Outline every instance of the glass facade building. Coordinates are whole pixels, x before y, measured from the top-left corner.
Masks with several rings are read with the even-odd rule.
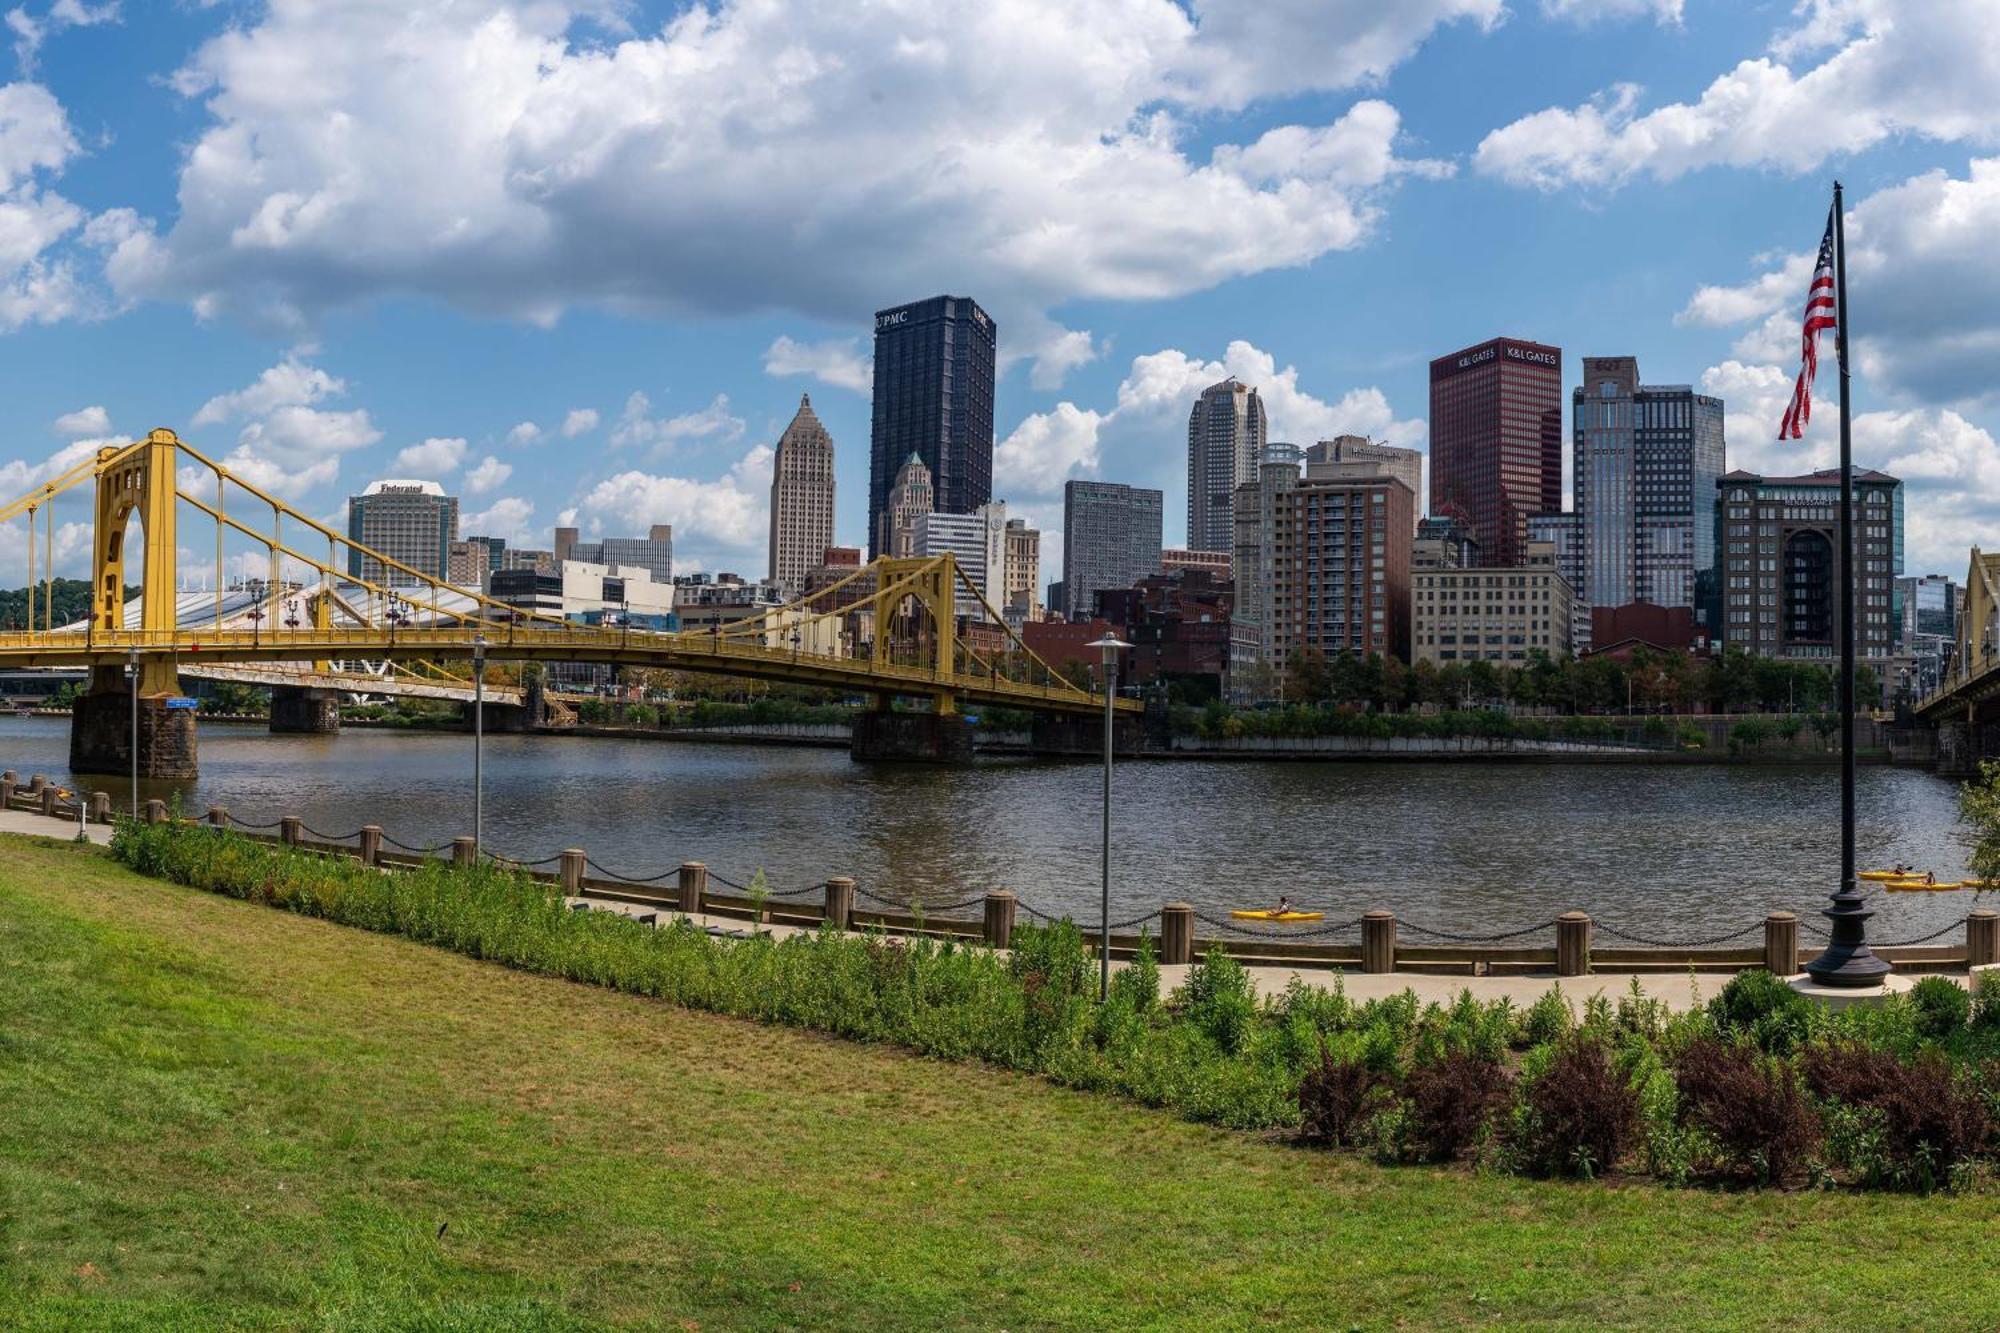
[[[360,496],[351,496],[348,503],[348,538],[424,575],[443,581],[449,578],[451,544],[458,539],[459,499],[445,494],[437,482],[413,480],[384,480],[371,483]],[[400,569],[351,549],[348,554],[349,574],[354,577],[392,587],[420,585],[421,581]]]
[[[1471,529],[1485,563],[1509,568],[1524,562],[1528,516],[1562,510],[1561,416],[1563,379],[1561,348],[1517,339],[1496,338],[1430,362],[1430,513],[1462,519]]]
[[[1187,440],[1188,496],[1187,547],[1200,550],[1228,550],[1233,542],[1233,510],[1236,487],[1255,480],[1261,463],[1282,460],[1283,447],[1277,460],[1269,457],[1267,416],[1258,391],[1230,377],[1205,389],[1191,408]]]
[[[914,453],[929,471],[937,513],[969,514],[991,500],[997,331],[992,319],[970,298],[943,296],[876,312],[875,327],[869,506],[870,553],[884,555],[890,548],[890,497],[899,471]]]
[[[1163,491],[1100,481],[1068,480],[1064,489],[1063,590],[1069,620],[1084,620],[1094,615],[1098,591],[1131,588],[1140,578],[1160,572],[1163,549]]]
[[[1711,498],[1724,468],[1723,402],[1684,385],[1650,386],[1640,383],[1636,359],[1629,357],[1584,357],[1581,382],[1572,394],[1573,484],[1582,558],[1580,598],[1593,607],[1618,607],[1636,602],[1693,609],[1712,635],[1719,629],[1720,607],[1706,594],[1716,586],[1716,517]]]

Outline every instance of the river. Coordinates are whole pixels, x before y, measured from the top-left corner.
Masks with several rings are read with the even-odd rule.
[[[1112,919],[1121,921],[1182,898],[1208,914],[1290,897],[1339,921],[1382,906],[1415,923],[1467,934],[1530,925],[1574,907],[1627,932],[1684,942],[1712,938],[1786,907],[1815,922],[1838,865],[1838,772],[1831,766],[1129,761],[1116,772]],[[1097,921],[1100,772],[1094,764],[987,759],[965,768],[856,765],[840,750],[506,735],[485,741],[486,844],[514,858],[536,859],[576,845],[616,873],[648,876],[693,859],[740,883],[760,866],[779,890],[846,874],[875,894],[945,903],[1007,886],[1032,907]],[[180,794],[191,814],[222,803],[238,818],[266,823],[291,813],[328,835],[379,822],[389,837],[420,847],[471,831],[471,738],[458,734],[353,730],[335,737],[270,736],[261,726],[203,722],[200,779]],[[1970,840],[1956,822],[1956,785],[1919,771],[1865,766],[1859,774],[1859,842],[1864,868],[1902,860],[1959,880]],[[0,718],[0,767],[66,776],[67,719]],[[1910,938],[1963,917],[1974,894],[1876,894],[1878,938]],[[110,790],[121,809],[129,794],[122,780],[89,778],[84,786]]]

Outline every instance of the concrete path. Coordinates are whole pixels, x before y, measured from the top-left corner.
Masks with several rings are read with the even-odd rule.
[[[77,829],[75,818],[50,818],[39,814],[13,810],[0,811],[0,832],[30,835],[69,841],[74,839]],[[108,843],[111,833],[110,825],[92,824],[87,829],[90,840],[101,845]]]

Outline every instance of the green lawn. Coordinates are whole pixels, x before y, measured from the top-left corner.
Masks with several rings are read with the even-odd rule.
[[[1791,1326],[1828,1311],[1844,1326],[1988,1329],[2000,1323],[2000,1230],[1995,1197],[1721,1193],[1483,1178],[1452,1170],[1393,1169],[1211,1129],[1042,1082],[708,1016],[556,981],[136,877],[89,850],[0,837],[0,1326],[85,1327],[805,1327],[889,1329],[1078,1327]]]

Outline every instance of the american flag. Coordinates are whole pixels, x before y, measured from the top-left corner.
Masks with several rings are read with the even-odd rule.
[[[1801,364],[1792,396],[1781,423],[1779,439],[1799,439],[1810,417],[1812,384],[1816,376],[1818,340],[1821,331],[1835,329],[1837,324],[1835,291],[1834,254],[1835,228],[1831,212],[1812,276],[1803,322]]]

